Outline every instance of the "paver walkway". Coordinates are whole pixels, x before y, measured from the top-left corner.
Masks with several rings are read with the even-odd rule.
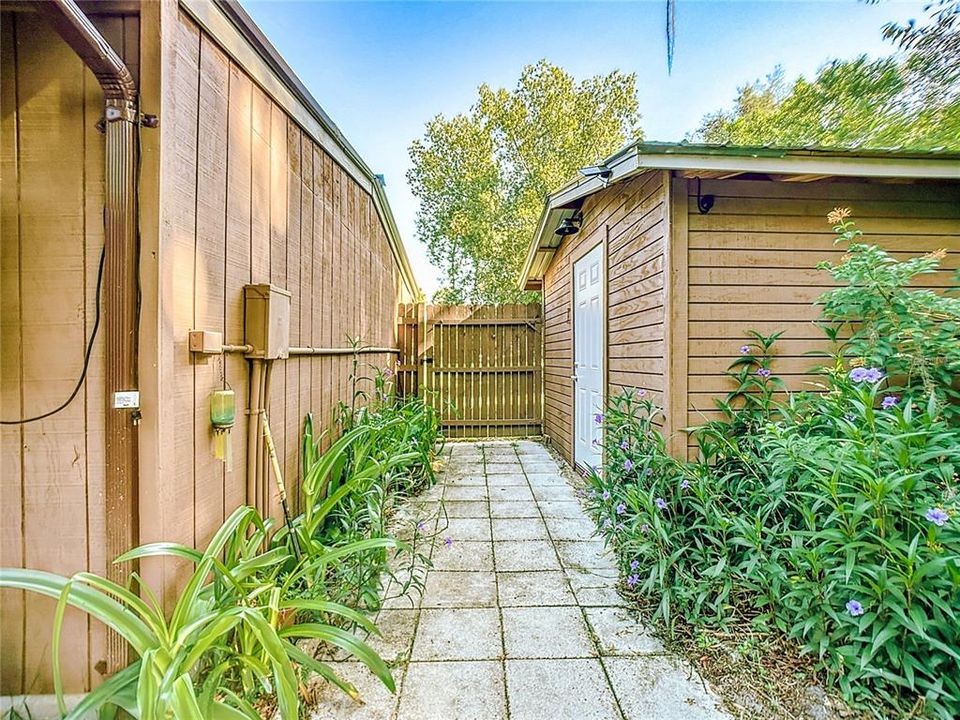
[[[439,538],[451,537],[452,544],[436,543],[423,597],[389,602],[376,619],[385,636],[369,641],[393,667],[398,693],[393,696],[357,662],[334,663],[338,673],[357,685],[366,702],[361,706],[330,692],[313,716],[317,720],[604,720],[717,720],[728,717],[699,677],[678,660],[665,654],[662,645],[641,626],[616,591],[617,573],[559,465],[539,443],[520,441],[449,444],[439,484],[420,502],[444,504],[449,526],[440,518]]]

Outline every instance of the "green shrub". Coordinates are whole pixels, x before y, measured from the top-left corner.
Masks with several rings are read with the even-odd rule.
[[[281,548],[261,551],[271,525],[263,522],[253,508],[240,507],[226,520],[203,552],[173,543],[158,543],[144,546],[117,558],[117,563],[153,556],[173,556],[193,562],[195,569],[169,615],[146,585],[141,585],[144,598],[124,587],[90,573],[79,573],[68,579],[47,572],[25,569],[0,569],[0,586],[40,593],[58,600],[53,632],[54,680],[62,711],[68,719],[84,717],[90,711],[122,708],[137,718],[225,718],[260,718],[251,701],[262,691],[274,693],[282,719],[289,720],[299,718],[298,667],[321,674],[355,696],[357,691],[334,674],[331,668],[301,651],[294,642],[301,638],[319,638],[352,653],[393,690],[393,681],[386,664],[364,643],[335,625],[310,621],[301,623],[297,619],[316,612],[342,617],[375,633],[377,629],[360,613],[336,603],[289,598],[284,593],[282,569],[292,558]],[[139,660],[102,683],[66,715],[60,680],[60,632],[67,605],[78,608],[117,631],[128,642]],[[325,557],[332,564],[349,551],[343,547]]]
[[[267,697],[284,720],[299,718],[299,687],[304,674],[316,673],[358,700],[357,689],[296,643],[310,638],[347,652],[368,667],[393,692],[395,688],[389,668],[373,650],[350,631],[379,632],[364,613],[379,608],[382,572],[390,572],[388,552],[407,557],[411,569],[428,561],[418,547],[424,540],[416,522],[411,541],[402,544],[389,534],[388,521],[396,501],[434,483],[433,459],[441,439],[436,414],[419,399],[398,400],[389,388],[389,373],[379,372],[373,382],[376,394],[370,398],[357,390],[360,379],[354,366],[354,403],[339,410],[340,435],[324,453],[314,437],[312,417],[306,417],[303,441],[302,513],[282,527],[261,518],[254,508],[239,507],[218,531],[204,552],[174,543],[153,543],[117,557],[116,563],[167,555],[191,562],[195,569],[171,613],[165,613],[155,596],[136,574],[131,575],[130,589],[86,572],[67,578],[36,570],[0,569],[0,586],[41,593],[59,600],[54,625],[54,680],[64,713],[59,662],[60,631],[67,605],[76,607],[119,632],[140,659],[99,686],[66,717],[77,718],[94,709],[113,717],[119,707],[138,718],[219,719],[260,718],[255,703]],[[416,589],[417,574],[408,572],[401,591]]]
[[[897,263],[873,247],[852,247],[844,269],[832,268],[864,292],[840,288],[825,295],[825,315],[834,320],[844,315],[845,333],[834,323],[827,334],[838,343],[832,364],[821,370],[817,391],[789,393],[772,373],[776,338],[754,334],[729,372],[736,389],[719,405],[724,418],[691,430],[700,452],[693,463],[666,454],[660,411],[637,390],[612,399],[602,419],[604,430],[604,471],[589,478],[588,503],[608,543],[616,547],[627,589],[654,604],[653,615],[671,628],[679,618],[692,625],[718,627],[748,619],[761,631],[776,628],[800,642],[853,703],[879,698],[902,713],[918,705],[928,714],[942,718],[960,717],[960,504],[957,474],[960,463],[960,430],[953,392],[958,346],[950,343],[950,303],[902,287],[918,270],[932,267],[937,258]],[[853,225],[838,217],[840,238],[848,239]],[[895,311],[880,308],[876,297],[889,297]],[[857,311],[865,322],[851,322]]]

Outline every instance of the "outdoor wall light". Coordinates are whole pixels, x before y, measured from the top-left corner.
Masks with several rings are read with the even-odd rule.
[[[582,218],[583,217],[578,214],[571,217],[563,218],[555,230],[555,234],[562,237],[569,236],[578,233],[580,229],[578,225]]]
[[[579,169],[579,173],[585,177],[589,178],[594,177],[599,177],[606,182],[612,177],[613,171],[605,165],[596,165],[582,168]]]
[[[712,208],[714,206],[715,196],[711,194],[705,195],[701,195],[701,179],[697,176],[697,205],[698,211],[702,214],[707,214]]]

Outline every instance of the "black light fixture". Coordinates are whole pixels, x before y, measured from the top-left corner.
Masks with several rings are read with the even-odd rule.
[[[605,182],[612,178],[613,170],[604,165],[595,165],[582,168],[579,169],[579,173],[585,177],[589,178],[594,177],[600,177]]]
[[[555,230],[555,234],[562,237],[573,235],[579,232],[580,228],[577,226],[581,219],[581,215],[577,214],[574,216],[563,218]]]
[[[702,214],[707,214],[712,208],[714,206],[715,196],[711,194],[705,195],[701,195],[701,178],[697,176],[697,205],[698,211]]]

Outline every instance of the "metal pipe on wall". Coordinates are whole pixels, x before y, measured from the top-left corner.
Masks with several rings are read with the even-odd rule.
[[[137,210],[137,135],[139,128],[136,81],[124,62],[73,0],[51,0],[36,4],[36,8],[93,73],[104,92],[105,157],[104,248],[105,400],[105,516],[112,520],[106,524],[105,550],[108,560],[136,545],[138,540],[138,448],[137,425],[140,408],[120,410],[114,401],[115,393],[137,390],[138,291]],[[128,646],[119,634],[108,630],[106,637],[106,674],[111,674],[127,666],[131,659]],[[107,578],[126,585],[126,569],[108,562]]]
[[[257,452],[257,466],[260,509],[265,517],[270,514],[270,500],[269,485],[267,481],[269,470],[268,466],[269,458],[263,441],[264,417],[264,411],[270,407],[270,395],[273,360],[264,360],[263,385],[261,391],[261,405],[258,417]]]
[[[257,493],[257,449],[259,434],[259,424],[261,413],[260,393],[262,381],[263,361],[255,358],[250,360],[247,437],[246,498],[246,504],[256,506],[255,500]]]

